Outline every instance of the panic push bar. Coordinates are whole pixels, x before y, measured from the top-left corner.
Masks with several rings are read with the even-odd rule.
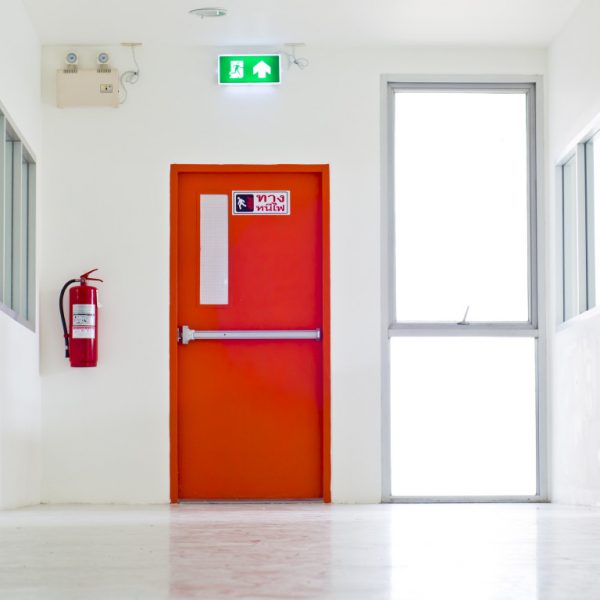
[[[239,340],[243,339],[262,340],[279,340],[312,339],[317,340],[321,339],[321,333],[320,329],[310,330],[194,330],[185,325],[179,328],[179,341],[186,346],[190,341],[201,340]]]

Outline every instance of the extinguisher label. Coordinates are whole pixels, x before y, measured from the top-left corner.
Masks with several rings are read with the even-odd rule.
[[[72,330],[72,339],[95,339],[95,327],[90,327],[74,326]]]
[[[95,339],[96,319],[96,308],[94,304],[73,304],[72,338],[77,339]]]
[[[73,325],[76,326],[80,325],[85,326],[95,326],[95,315],[79,315],[73,314]]]
[[[96,315],[96,306],[93,304],[73,304],[73,315]]]

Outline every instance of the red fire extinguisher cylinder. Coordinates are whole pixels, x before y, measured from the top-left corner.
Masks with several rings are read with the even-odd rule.
[[[91,281],[103,281],[99,279],[91,278],[90,274],[98,269],[94,269],[82,275],[77,279],[70,280],[64,285],[60,295],[59,303],[65,341],[65,354],[69,359],[71,367],[96,367],[98,362],[98,313],[97,288],[87,283]],[[69,330],[64,317],[63,298],[66,288],[75,283],[80,284],[69,289]]]
[[[84,279],[79,286],[73,287],[69,290],[70,318],[71,327],[69,339],[69,359],[72,367],[96,367],[98,362],[98,329],[97,288],[88,285]]]

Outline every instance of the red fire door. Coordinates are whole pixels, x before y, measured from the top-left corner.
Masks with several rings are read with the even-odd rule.
[[[214,500],[329,499],[329,351],[328,168],[324,166],[207,166],[177,165],[172,167],[171,319],[171,500]]]

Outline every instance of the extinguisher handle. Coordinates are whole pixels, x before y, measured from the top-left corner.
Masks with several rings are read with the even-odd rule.
[[[95,268],[81,275],[80,278],[82,280],[96,281],[103,282],[103,280],[98,278],[93,278],[89,277],[90,274],[98,270],[98,268]]]

